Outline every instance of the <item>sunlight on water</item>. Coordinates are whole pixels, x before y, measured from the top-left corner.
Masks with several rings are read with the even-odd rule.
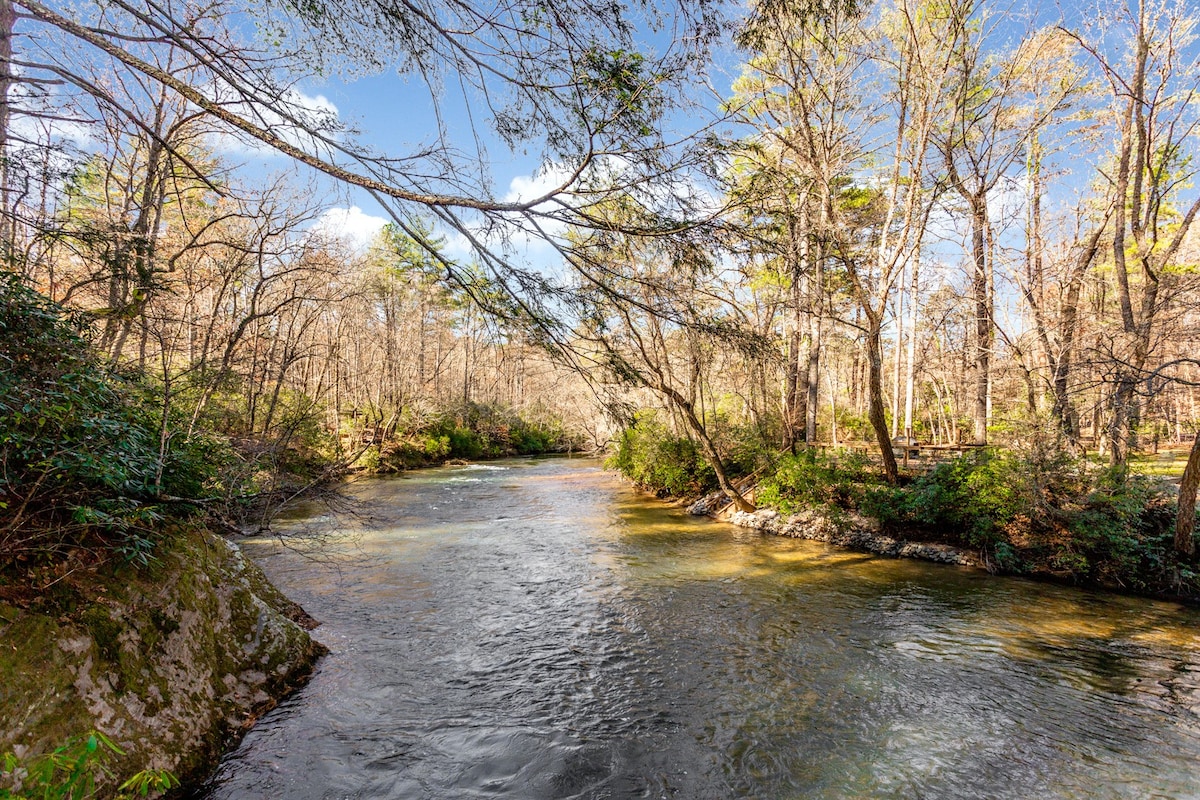
[[[295,516],[280,531],[307,543],[305,553],[265,538],[247,545],[279,586],[325,624],[316,633],[332,650],[308,686],[262,719],[205,791],[208,798],[679,798],[1179,798],[1200,797],[1200,612],[1174,605],[985,575],[977,571],[866,555],[811,542],[768,537],[685,515],[632,492],[587,459],[542,459],[440,469],[354,483],[360,503],[351,517]]]

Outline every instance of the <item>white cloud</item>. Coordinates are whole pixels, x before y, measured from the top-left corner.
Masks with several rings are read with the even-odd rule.
[[[542,217],[537,220],[541,233],[531,229],[529,221],[514,215],[506,224],[502,224],[490,234],[484,234],[483,240],[492,246],[497,246],[504,242],[510,251],[523,253],[527,256],[542,259],[555,256],[557,251],[545,237],[557,238],[565,234],[568,225],[554,218]],[[510,181],[508,190],[503,199],[505,203],[527,202],[547,196],[569,181],[573,172],[564,164],[552,162],[543,165],[531,175],[516,175]],[[568,192],[534,206],[534,211],[551,212],[563,204],[569,205],[574,200]]]
[[[467,236],[458,231],[451,231],[447,236],[442,251],[445,256],[451,260],[465,263],[471,260],[475,253],[474,248]]]
[[[471,261],[476,255],[471,239],[501,256],[524,262],[525,266],[551,273],[562,270],[562,254],[557,245],[562,245],[570,224],[554,214],[570,217],[570,207],[588,202],[587,187],[596,188],[630,182],[630,191],[640,191],[643,202],[660,204],[665,208],[687,205],[705,212],[719,207],[720,199],[709,189],[685,177],[672,185],[654,187],[636,181],[631,166],[622,158],[606,156],[589,165],[575,185],[535,206],[531,218],[519,213],[495,215],[488,221],[468,218],[464,220],[466,231],[447,231],[443,253],[450,259],[461,262]],[[511,203],[528,202],[545,197],[568,182],[574,173],[573,166],[560,162],[547,162],[531,173],[511,177],[501,201]]]
[[[309,152],[320,152],[325,146],[311,133],[315,131],[327,136],[336,136],[341,128],[338,107],[322,94],[310,95],[294,87],[285,90],[277,104],[267,105],[246,102],[230,87],[217,88],[211,84],[206,93],[214,101],[220,103],[228,110],[243,117],[260,128],[265,128],[287,143]],[[252,155],[263,158],[282,156],[278,151],[246,133],[222,125],[222,129],[209,135],[209,145],[218,153],[238,155]],[[279,108],[285,109],[286,114],[280,113]]]
[[[21,114],[17,112],[10,131],[12,138],[19,141],[46,144],[58,142],[65,142],[84,150],[96,143],[88,124],[80,121],[49,119],[42,119],[32,115]]]
[[[375,237],[387,222],[385,218],[368,214],[356,205],[348,208],[331,208],[322,213],[311,229],[314,234],[347,242],[360,254],[369,248]]]
[[[552,163],[541,166],[532,176],[517,175],[511,179],[509,189],[504,198],[504,202],[523,202],[533,200],[544,196],[560,186],[570,178],[571,173],[564,165]]]

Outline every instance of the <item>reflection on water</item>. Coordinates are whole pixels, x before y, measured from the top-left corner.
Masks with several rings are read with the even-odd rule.
[[[1200,798],[1200,613],[1174,605],[1088,593],[917,562],[877,558],[809,542],[768,537],[684,516],[634,495],[590,461],[554,459],[434,470],[356,485],[369,514],[353,520],[295,520],[289,525],[325,531],[327,541],[318,560],[261,540],[247,546],[281,588],[324,622],[317,636],[331,648],[310,685],[259,722],[207,789],[208,798],[913,798]]]

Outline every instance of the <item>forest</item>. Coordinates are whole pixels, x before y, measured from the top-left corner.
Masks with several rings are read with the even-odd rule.
[[[796,4],[756,0],[744,8],[703,2],[647,7],[587,6],[571,20],[542,5],[362,4],[103,1],[72,6],[5,0],[0,5],[4,369],[0,552],[7,563],[53,571],[54,557],[82,550],[150,559],[156,531],[169,520],[199,514],[229,528],[344,474],[515,454],[609,450],[611,464],[659,496],[695,497],[717,488],[739,509],[819,507],[976,548],[1004,571],[1042,571],[1150,591],[1195,591],[1194,502],[1200,467],[1198,323],[1197,14],[1187,3],[1158,0],[1063,10],[971,0]],[[398,73],[409,87],[394,102],[434,104],[418,144],[381,143],[306,95],[304,86]],[[518,154],[535,158],[535,197],[504,194],[503,166]],[[366,241],[344,236],[345,205],[369,200],[382,216]],[[263,169],[264,152],[286,156],[286,167]]]
[[[654,496],[723,519],[764,513],[800,526],[956,548],[991,572],[1194,603],[1200,598],[1195,506],[1200,477],[1200,28],[1200,11],[1189,0],[1094,0],[1070,9],[1024,0],[657,0],[559,5],[538,0],[462,3],[439,0],[0,0],[0,632],[65,630],[44,667],[0,657],[0,700],[54,694],[37,680],[75,680],[97,663],[115,697],[158,697],[185,684],[179,664],[242,676],[245,701],[173,760],[140,753],[117,774],[99,765],[134,740],[47,725],[29,750],[1,716],[0,798],[164,792],[211,770],[229,735],[302,681],[326,648],[303,632],[314,621],[214,535],[260,535],[296,499],[323,499],[336,509],[355,478],[517,456],[587,453]],[[638,537],[524,556],[529,536],[496,518],[510,548],[480,569],[541,564],[548,576],[588,548],[635,547]],[[180,625],[207,614],[227,626],[163,668],[164,690],[137,658],[178,657]],[[525,594],[551,604],[573,594],[537,577]],[[560,491],[584,505],[600,495],[574,473]],[[416,498],[449,496],[449,484],[409,484]],[[635,574],[644,557],[616,550],[609,560]],[[60,712],[30,700],[22,714]],[[920,600],[941,615],[937,591]]]

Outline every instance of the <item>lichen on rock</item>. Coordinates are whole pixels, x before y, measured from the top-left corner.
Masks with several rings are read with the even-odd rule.
[[[39,753],[95,728],[110,736],[127,755],[113,765],[118,775],[129,775],[144,769],[168,769],[185,781],[198,779],[211,769],[229,742],[259,714],[305,680],[323,649],[300,623],[310,622],[299,607],[284,598],[235,544],[205,531],[192,529],[162,543],[157,566],[141,574],[126,566],[96,580],[85,594],[69,603],[44,603],[25,608],[0,605],[0,752]]]

